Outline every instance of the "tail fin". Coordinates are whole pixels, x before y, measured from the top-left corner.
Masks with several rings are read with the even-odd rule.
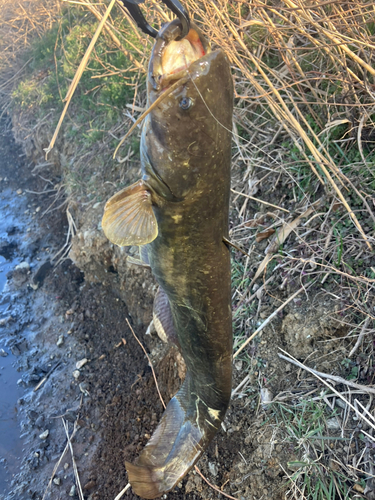
[[[158,426],[137,460],[135,464],[125,463],[130,483],[134,492],[141,497],[147,499],[154,499],[171,490],[186,474],[193,466],[214,436],[219,428],[227,407],[218,410],[209,408],[191,389],[188,376],[180,390],[169,403]]]

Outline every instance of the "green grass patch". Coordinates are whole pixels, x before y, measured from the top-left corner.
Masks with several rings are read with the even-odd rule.
[[[120,49],[106,32],[102,31],[76,89],[57,139],[56,147],[64,157],[63,173],[68,194],[80,192],[91,200],[95,197],[100,197],[105,181],[116,181],[119,170],[116,162],[112,160],[112,154],[123,132],[124,112],[127,104],[133,102],[136,88],[139,93],[145,79],[134,66],[134,59],[141,60],[145,49],[124,17],[123,13],[114,9],[112,13],[112,21],[117,28],[116,35],[124,50]],[[64,100],[81,61],[98,26],[98,19],[82,7],[67,6],[58,22],[41,38],[34,41],[24,56],[25,61],[30,61],[23,77],[13,92],[13,107],[21,110],[22,114],[29,117],[31,129],[39,122],[44,124],[46,140],[50,140],[57,124],[64,106]],[[135,134],[126,145],[131,147],[134,153],[139,154],[139,139]]]
[[[293,493],[306,500],[337,500],[341,498],[354,498],[350,493],[352,485],[340,467],[332,468],[330,461],[333,457],[337,461],[337,454],[332,453],[332,450],[337,443],[348,443],[350,439],[341,437],[340,432],[328,431],[327,420],[333,420],[338,417],[335,411],[328,412],[326,405],[321,402],[301,398],[295,404],[273,403],[271,410],[285,441],[290,443],[290,450],[302,459],[288,462],[288,469],[296,472],[290,473],[288,485],[289,491],[288,498],[294,498]]]
[[[25,60],[31,59],[26,77],[19,84],[13,93],[14,103],[24,109],[34,108],[39,115],[44,116],[53,106],[56,111],[62,111],[63,102],[76,71],[96,29],[98,23],[95,17],[76,7],[67,7],[61,21],[57,24],[40,39],[36,40],[25,55]],[[80,110],[94,111],[105,116],[108,124],[119,118],[120,110],[134,97],[134,86],[131,85],[136,77],[134,73],[129,73],[128,70],[132,64],[128,56],[117,48],[113,48],[109,38],[103,31],[82,76],[72,101]],[[144,49],[123,19],[120,26],[127,35],[127,41],[123,41],[124,48],[136,57],[137,53],[132,45],[140,50]],[[88,117],[78,115],[74,117],[80,122],[84,123]],[[97,140],[89,134],[88,141]]]

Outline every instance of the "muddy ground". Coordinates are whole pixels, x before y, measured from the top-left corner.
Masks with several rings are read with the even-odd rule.
[[[36,170],[13,141],[8,125],[1,135],[0,171],[2,196],[9,196],[8,214],[15,214],[1,243],[2,254],[8,259],[10,250],[15,263],[28,263],[10,270],[1,303],[7,305],[0,319],[0,348],[14,355],[19,377],[16,390],[20,391],[16,408],[22,443],[21,457],[10,465],[6,456],[0,465],[7,473],[7,483],[0,495],[1,500],[62,499],[77,498],[80,483],[85,500],[113,500],[127,483],[124,460],[132,461],[146,443],[161,417],[162,408],[147,359],[126,323],[126,317],[133,325],[136,335],[152,356],[160,389],[165,400],[169,400],[181,383],[176,353],[164,346],[158,338],[145,334],[151,315],[150,297],[156,288],[148,270],[128,270],[128,280],[122,279],[118,271],[121,255],[117,255],[117,269],[104,260],[101,275],[93,282],[91,273],[83,274],[68,257],[56,265],[60,258],[51,258],[64,247],[68,228],[65,205],[56,210],[50,207],[60,179],[54,170]],[[289,463],[300,458],[301,450],[282,433],[266,404],[262,404],[259,391],[268,389],[268,400],[279,395],[287,400],[299,391],[319,394],[320,386],[314,378],[279,359],[277,355],[279,346],[301,359],[309,358],[310,365],[329,372],[341,362],[346,345],[340,340],[349,330],[333,321],[331,304],[317,297],[310,303],[303,297],[291,303],[259,337],[249,353],[250,367],[242,360],[235,361],[234,388],[249,374],[246,391],[240,390],[233,399],[222,429],[198,464],[206,479],[237,499],[285,499]],[[207,485],[195,471],[164,498],[190,500],[223,497]],[[350,418],[346,422],[344,441],[337,440],[325,451],[327,464],[333,455],[349,457],[355,454],[355,440],[349,439],[358,424]],[[283,293],[288,297],[289,289],[258,304],[259,318],[266,318],[280,303]],[[67,449],[66,431],[73,435],[72,448],[80,481],[75,476],[71,451]],[[340,426],[327,431],[331,436],[340,435]],[[128,314],[124,297],[128,297],[132,318]],[[123,498],[139,498],[128,490]],[[78,236],[72,256],[77,255]],[[351,486],[355,480],[348,475]]]

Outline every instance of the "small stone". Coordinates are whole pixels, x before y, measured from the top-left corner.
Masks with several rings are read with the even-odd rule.
[[[8,356],[8,354],[4,349],[0,349],[0,357],[4,357]]]
[[[39,436],[40,439],[44,440],[48,438],[49,434],[49,430],[48,429],[46,430],[42,433]]]
[[[243,366],[243,364],[242,360],[237,360],[234,364],[234,365],[236,369],[236,370],[241,371]]]
[[[43,415],[41,415],[37,417],[35,421],[35,426],[40,429],[44,426],[45,420]]]
[[[260,392],[262,404],[264,405],[265,409],[266,408],[268,404],[272,402],[273,398],[274,397],[272,392],[267,388],[262,388]]]
[[[346,405],[347,406],[345,402],[344,403],[341,399],[337,399],[335,403],[337,406],[343,409],[346,409]]]
[[[90,490],[94,488],[95,488],[96,484],[96,481],[92,480],[88,481],[83,487],[84,490]]]
[[[333,430],[340,430],[341,428],[341,420],[337,417],[332,417],[326,421],[327,428]]]
[[[19,356],[21,354],[21,350],[20,349],[17,345],[13,345],[10,350],[11,350],[12,354],[15,356]]]
[[[41,210],[41,208],[39,205],[35,210],[36,214],[37,213]]]
[[[208,468],[212,476],[216,477],[218,473],[218,468],[216,464],[214,463],[209,462],[208,464]]]
[[[361,484],[356,483],[355,485],[354,483],[353,489],[358,492],[363,494],[365,490]]]
[[[64,470],[67,470],[69,467],[70,466],[69,463],[65,463],[64,466]]]
[[[53,480],[53,483],[57,485],[60,485],[61,483],[61,478],[57,477],[56,476]]]
[[[22,189],[19,189],[16,191],[17,195],[21,195],[22,193]]]
[[[73,374],[73,376],[76,380],[78,379],[80,375],[80,371],[78,370],[74,370],[72,374]]]
[[[76,366],[77,370],[81,369],[88,361],[88,359],[86,358],[84,358],[82,359],[76,363]]]
[[[30,266],[28,262],[24,261],[19,264],[15,266],[15,270],[28,271],[30,270]]]
[[[76,487],[75,485],[71,485],[73,486],[71,487],[68,495],[71,497],[75,496],[76,491]]]
[[[62,335],[60,335],[56,343],[57,346],[60,347],[64,344],[64,336]]]

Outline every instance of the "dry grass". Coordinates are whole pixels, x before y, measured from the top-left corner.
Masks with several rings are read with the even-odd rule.
[[[355,225],[370,249],[373,235],[366,234],[346,199],[351,188],[356,191],[373,221],[375,216],[366,200],[372,194],[367,192],[361,193],[340,167],[327,146],[327,131],[346,123],[346,129],[342,139],[344,144],[356,142],[364,164],[366,164],[362,143],[364,138],[370,136],[375,142],[374,124],[370,116],[374,114],[374,89],[373,85],[375,73],[372,62],[375,38],[372,34],[374,7],[373,3],[314,2],[307,8],[305,2],[294,2],[286,0],[275,6],[274,2],[205,2],[189,2],[191,11],[213,41],[225,49],[234,67],[238,102],[236,122],[248,134],[248,141],[244,141],[241,133],[236,142],[238,150],[235,158],[247,166],[241,182],[248,180],[261,155],[269,163],[276,163],[275,146],[280,135],[287,134],[301,154],[301,163],[306,162],[327,191],[338,198],[344,205]]]
[[[54,0],[30,0],[22,1],[0,0],[0,17],[1,21],[0,32],[0,111],[4,111],[9,105],[11,92],[21,75],[24,68],[30,61],[25,62],[22,58],[25,49],[29,47],[32,40],[36,37],[40,38],[50,29],[60,13],[60,4]]]

